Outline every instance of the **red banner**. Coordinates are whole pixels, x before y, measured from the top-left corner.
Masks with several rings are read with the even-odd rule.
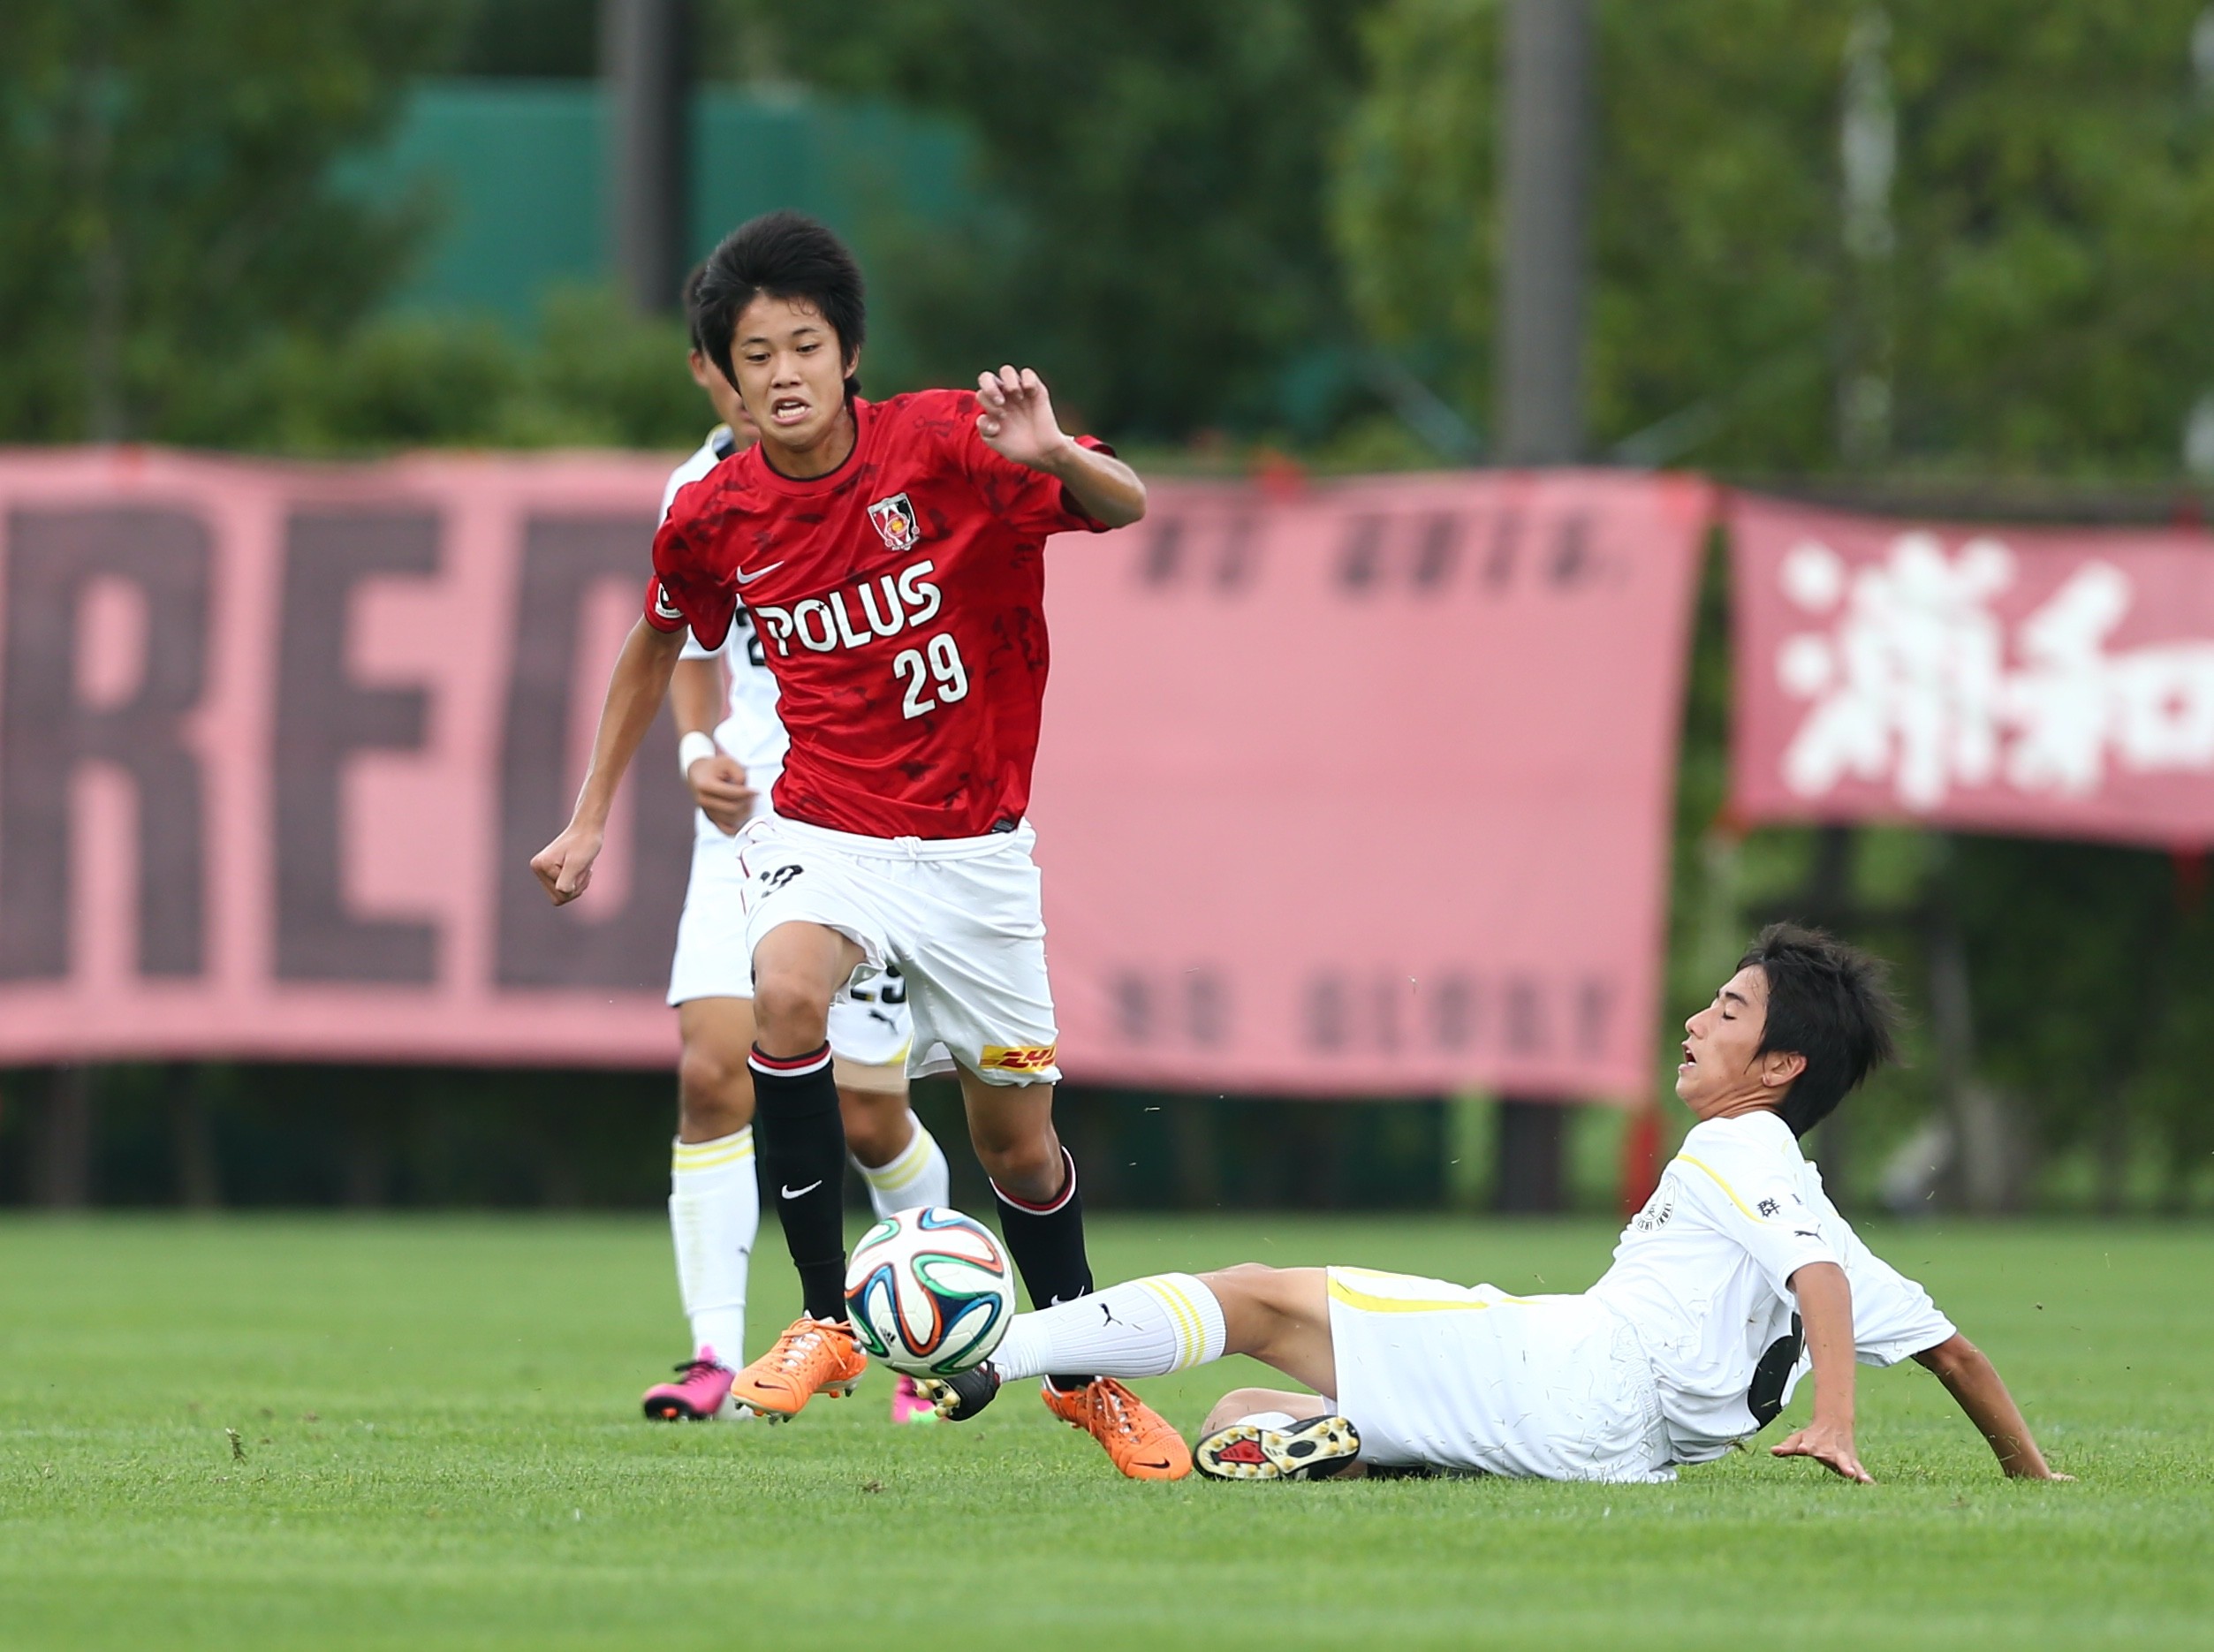
[[[1733,506],[1736,662],[1735,809],[1747,821],[1907,819],[1964,829],[2189,846],[2214,841],[2214,543],[2204,532],[1945,527],[1850,515],[1747,497]]]
[[[674,1057],[674,1018],[660,1001],[688,858],[691,822],[665,716],[648,741],[588,898],[555,912],[525,864],[567,814],[612,655],[633,616],[665,462],[640,457],[437,458],[340,469],[90,451],[0,459],[0,1061],[193,1056],[656,1065]],[[1193,1087],[1414,1095],[1475,1082],[1540,1093],[1633,1095],[1649,1084],[1681,656],[1705,492],[1692,482],[1569,474],[1363,480],[1270,499],[1247,488],[1161,484],[1141,527],[1053,549],[1054,671],[1036,795],[1065,1065],[1076,1078]]]

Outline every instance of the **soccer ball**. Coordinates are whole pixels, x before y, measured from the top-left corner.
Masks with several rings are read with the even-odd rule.
[[[909,1375],[943,1376],[966,1372],[982,1362],[998,1345],[1015,1311],[1013,1272],[999,1239],[981,1223],[953,1209],[935,1207],[904,1210],[880,1221],[868,1231],[853,1251],[844,1292],[855,1338],[866,1353]]]

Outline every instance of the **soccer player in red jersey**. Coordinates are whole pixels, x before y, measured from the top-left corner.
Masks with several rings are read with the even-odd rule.
[[[754,969],[756,1139],[804,1293],[804,1315],[735,1382],[732,1397],[761,1411],[792,1415],[816,1392],[845,1392],[864,1369],[843,1305],[842,1134],[826,1034],[829,1004],[847,981],[895,964],[906,978],[914,1025],[910,1073],[957,1072],[975,1148],[997,1191],[1005,1239],[1035,1306],[1072,1300],[1091,1290],[1075,1167],[1051,1124],[1057,1033],[1044,961],[1038,874],[1025,815],[1049,657],[1043,601],[1044,539],[1058,531],[1107,531],[1143,516],[1144,486],[1102,443],[1064,434],[1037,374],[1005,366],[970,390],[926,390],[873,405],[857,394],[865,317],[860,269],[834,234],[797,214],[775,212],[740,226],[711,254],[695,292],[694,331],[739,390],[761,440],[679,492],[654,542],[655,577],[611,679],[589,771],[570,823],[532,862],[557,904],[584,892],[620,777],[663,696],[686,631],[716,648],[743,602],[762,639],[792,744],[768,814],[744,829],[746,937]],[[1048,1376],[1044,1398],[1058,1416],[1096,1435],[1126,1474],[1174,1478],[1191,1462],[1173,1430],[1116,1383],[1076,1374]]]

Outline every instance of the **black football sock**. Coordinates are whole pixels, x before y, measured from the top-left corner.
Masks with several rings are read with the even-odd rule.
[[[1043,1206],[1017,1199],[993,1183],[1005,1239],[1035,1309],[1070,1301],[1091,1292],[1094,1283],[1086,1252],[1081,1205],[1073,1156],[1064,1148],[1065,1180],[1059,1194]],[[1047,1379],[1058,1389],[1080,1389],[1091,1380],[1090,1375],[1053,1375]]]
[[[754,1135],[768,1196],[776,1201],[789,1250],[801,1284],[806,1314],[815,1319],[845,1320],[843,1195],[845,1143],[828,1042],[813,1052],[795,1057],[770,1057],[754,1045],[748,1060],[755,1096]]]

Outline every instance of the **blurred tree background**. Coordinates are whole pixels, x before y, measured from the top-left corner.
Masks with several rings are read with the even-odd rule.
[[[1596,458],[1676,466],[1845,502],[2007,519],[2156,519],[2196,512],[2214,458],[2214,8],[2195,0],[2057,6],[2031,0],[1892,0],[1811,8],[1781,0],[1596,0],[1599,71],[1588,387]],[[1501,0],[1144,0],[1110,9],[1057,0],[896,0],[803,15],[762,0],[694,0],[693,57],[703,81],[772,104],[891,105],[959,128],[974,172],[959,209],[891,217],[874,243],[887,323],[906,344],[871,362],[872,391],[966,378],[981,361],[1036,360],[1084,417],[1162,467],[1231,469],[1274,452],[1320,469],[1432,465],[1480,456],[1491,394]],[[586,83],[598,67],[594,0],[11,0],[0,30],[0,441],[151,440],[291,454],[365,454],[416,444],[689,446],[701,420],[677,329],[587,284],[540,294],[527,322],[399,300],[440,231],[439,201],[362,189],[358,175],[426,83]],[[1914,1064],[1847,1110],[1821,1151],[1861,1201],[2203,1209],[2214,1202],[2214,951],[2200,856],[1894,830],[1739,832],[1721,818],[1728,681],[1719,557],[1702,602],[1682,762],[1668,1014],[1695,1007],[1756,921],[1788,913],[1837,923],[1896,959],[1917,1019]],[[529,1136],[517,1120],[617,1091],[574,1074],[462,1081],[449,1073],[413,1081],[411,1118],[485,1111],[491,1136]],[[129,1072],[99,1079],[117,1118],[159,1091],[243,1118],[273,1117],[276,1078]],[[1376,1163],[1417,1164],[1475,1136],[1439,1109],[1404,1140],[1341,1109]],[[1153,1141],[1144,1098],[1093,1098],[1115,1141]],[[376,1181],[391,1197],[493,1197],[424,1169]],[[1426,1199],[1471,1197],[1467,1170],[1424,1181]],[[0,1110],[0,1145],[27,1141],[24,1109]],[[117,1189],[155,1186],[125,1153],[112,1169]],[[398,1080],[332,1077],[357,1098]],[[620,1093],[660,1108],[659,1075]],[[1205,1128],[1249,1133],[1255,1119],[1225,1111]]]

